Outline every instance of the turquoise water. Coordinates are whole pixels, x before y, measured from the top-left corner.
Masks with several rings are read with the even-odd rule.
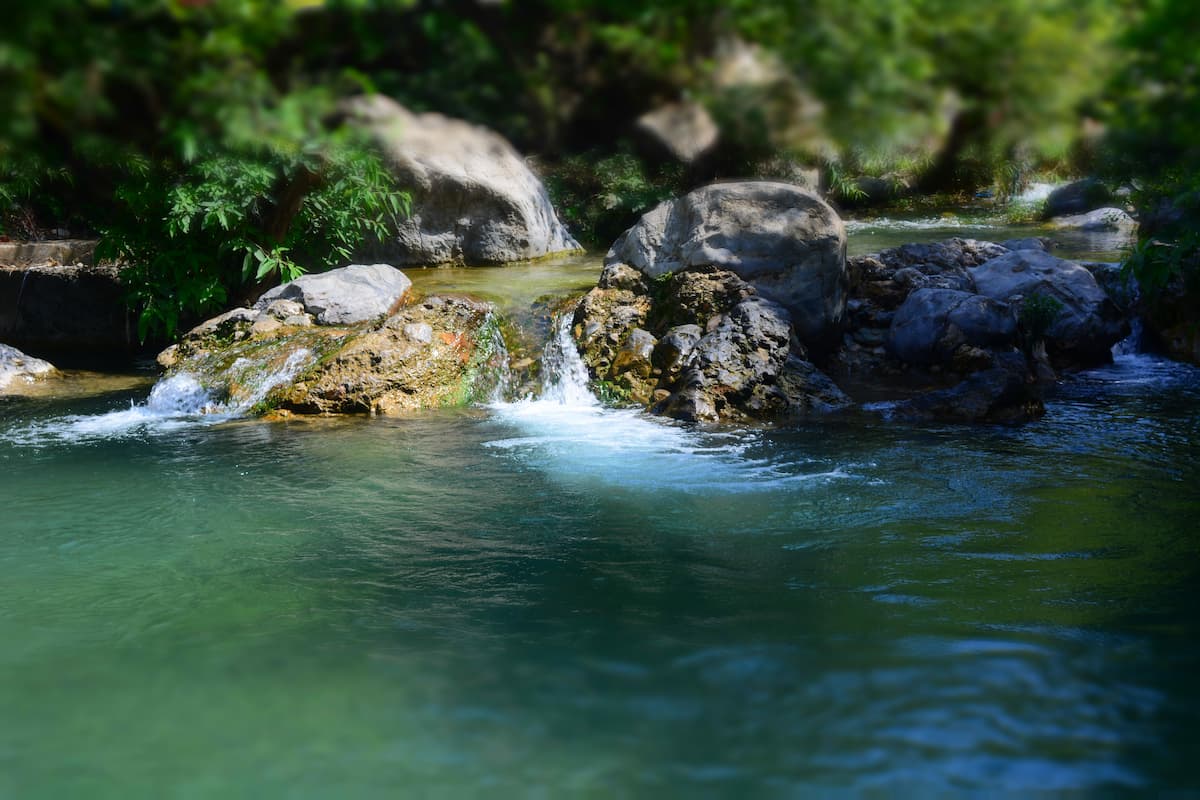
[[[0,797],[794,797],[848,790],[925,795],[970,789],[1138,795],[1197,786],[1200,638],[1197,596],[1200,375],[1188,368],[1139,356],[1065,383],[1044,420],[1022,428],[913,427],[853,416],[785,429],[698,431],[565,399],[384,419],[223,423],[129,415],[130,390],[86,398],[0,401]]]
[[[1066,378],[1041,421],[1019,428],[891,424],[871,414],[849,414],[785,428],[699,430],[596,405],[572,380],[569,362],[547,371],[564,377],[540,399],[393,419],[296,420],[277,424],[188,414],[188,393],[151,392],[147,380],[79,375],[36,395],[0,401],[0,798],[698,797],[933,796],[961,793],[1137,797],[1200,789],[1194,761],[1200,754],[1200,602],[1200,371],[1148,356],[1123,355],[1109,368]],[[559,271],[544,263],[480,272],[471,288],[512,309],[594,279],[599,262],[573,259]],[[881,227],[852,234],[852,252],[943,235],[939,228]],[[448,270],[416,277],[426,291],[450,288],[463,276]]]

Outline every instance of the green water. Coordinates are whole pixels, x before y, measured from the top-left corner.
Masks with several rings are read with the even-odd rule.
[[[1145,356],[1121,356],[1113,366],[1065,380],[1041,421],[1021,428],[898,425],[863,412],[782,429],[699,430],[582,403],[545,400],[404,417],[267,423],[172,416],[144,404],[145,383],[76,378],[69,391],[0,401],[0,798],[749,797],[993,795],[1146,796],[1200,790],[1200,615],[1200,465],[1200,372]],[[596,273],[596,260],[541,274],[545,264],[495,272],[475,290],[516,306]]]
[[[909,427],[858,416],[785,430],[698,432],[619,412],[517,405],[392,420],[96,425],[129,405],[121,392],[86,401],[10,400],[0,404],[0,575],[0,795],[8,797],[795,796],[840,789],[919,793],[972,789],[1152,790],[1197,787],[1200,635],[1197,603],[1200,378],[1190,369],[1139,357],[1066,384],[1044,420],[1021,429]]]

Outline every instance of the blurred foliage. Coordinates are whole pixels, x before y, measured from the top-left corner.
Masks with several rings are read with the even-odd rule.
[[[178,281],[195,280],[178,312],[239,293],[247,252],[264,278],[322,264],[383,224],[404,203],[363,146],[339,133],[337,102],[349,94],[380,91],[417,110],[435,110],[495,128],[542,162],[563,214],[583,238],[603,243],[658,200],[708,178],[756,174],[768,160],[823,166],[826,184],[850,200],[869,176],[924,193],[991,190],[1003,200],[1039,171],[1104,168],[1112,181],[1138,179],[1146,205],[1174,202],[1176,224],[1196,225],[1180,198],[1200,189],[1200,83],[1197,79],[1197,19],[1191,0],[1011,0],[979,4],[950,0],[660,0],[61,0],[8,4],[0,44],[0,208],[14,232],[84,226],[107,233],[118,251],[143,261],[156,237],[163,252],[191,246],[187,267],[139,266],[143,303],[152,303]],[[718,149],[705,164],[684,169],[626,145],[638,115],[683,98],[704,104],[723,132]]]
[[[1112,83],[1109,96],[1111,127],[1103,163],[1109,181],[1134,186],[1133,200],[1140,216],[1139,242],[1123,265],[1126,273],[1135,276],[1144,297],[1153,304],[1165,290],[1188,297],[1194,314],[1200,313],[1200,16],[1191,0],[1145,0],[1144,11],[1121,39],[1128,58]]]
[[[13,111],[0,122],[0,201],[29,219],[82,220],[102,237],[99,255],[121,260],[131,301],[140,314],[139,335],[173,335],[178,323],[221,308],[231,299],[242,300],[270,282],[295,277],[307,265],[328,265],[347,258],[364,236],[384,234],[388,219],[405,211],[407,200],[366,144],[332,122],[337,98],[355,84],[351,75],[309,73],[284,55],[294,41],[301,4],[248,0],[126,0],[119,2],[48,0],[12,9],[0,48],[0,101]]]
[[[585,243],[605,247],[655,205],[682,192],[684,188],[682,169],[669,166],[651,173],[642,161],[626,150],[605,156],[591,152],[562,159],[546,172],[544,179],[558,213],[571,230]]]

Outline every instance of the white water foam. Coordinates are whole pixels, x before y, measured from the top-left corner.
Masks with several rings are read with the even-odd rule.
[[[959,229],[994,229],[1006,227],[1004,223],[998,221],[976,218],[932,217],[909,219],[897,219],[885,217],[867,220],[845,220],[844,224],[847,232],[879,230],[922,230]]]
[[[1031,204],[1044,202],[1054,190],[1064,184],[1044,183],[1030,183],[1025,190],[1011,199],[1014,202],[1025,204]]]
[[[739,429],[708,432],[650,416],[636,409],[613,409],[602,405],[588,389],[588,373],[570,335],[570,316],[560,320],[543,356],[543,390],[540,397],[490,405],[496,420],[519,433],[487,442],[486,446],[545,471],[566,482],[650,490],[673,490],[698,493],[764,491],[808,482],[853,477],[842,470],[808,460],[755,456],[756,452],[774,450],[764,445],[762,431]]]
[[[52,442],[79,442],[127,437],[166,432],[197,425],[211,425],[240,417],[265,398],[271,390],[294,379],[313,359],[312,351],[302,348],[290,354],[281,367],[248,383],[249,390],[235,399],[220,402],[193,374],[181,373],[157,381],[144,403],[130,403],[130,408],[93,415],[71,415],[33,423],[24,428],[6,433],[5,438],[19,444],[35,446]],[[253,366],[242,358],[231,366],[231,372],[248,376]]]

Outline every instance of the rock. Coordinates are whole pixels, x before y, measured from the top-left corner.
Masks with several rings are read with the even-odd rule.
[[[1135,313],[1140,297],[1140,292],[1135,279],[1124,271],[1120,263],[1112,262],[1077,262],[1091,273],[1100,287],[1124,315],[1129,316]]]
[[[1137,222],[1124,211],[1116,208],[1101,208],[1083,214],[1068,216],[1060,216],[1052,218],[1047,224],[1055,228],[1085,232],[1105,232],[1128,233],[1131,237],[1137,228]]]
[[[1011,349],[1016,343],[1017,321],[1009,305],[979,295],[948,289],[921,289],[912,293],[895,314],[890,328],[887,345],[892,352],[904,361],[924,365],[948,362],[964,344],[973,347]]]
[[[846,237],[844,227],[835,212],[814,193],[788,184],[764,181],[711,184],[682,197],[659,205],[618,238],[606,256],[606,265],[625,264],[653,278],[703,267],[713,267],[732,272],[753,286],[760,295],[781,304],[790,312],[797,335],[806,342],[816,344],[836,340],[844,312],[847,277],[845,263]]]
[[[1011,251],[1028,250],[1038,250],[1049,252],[1053,249],[1053,242],[1047,238],[1041,237],[1029,237],[1025,238],[1005,240],[999,245]]]
[[[464,404],[485,395],[498,378],[505,352],[490,306],[467,298],[434,296],[404,307],[386,319],[336,325],[291,325],[263,309],[236,309],[196,327],[158,357],[171,376],[187,373],[195,377],[209,394],[234,409],[261,411],[272,409],[309,414],[371,413],[389,414],[422,408]],[[305,314],[292,316],[307,321]]]
[[[1048,219],[1054,217],[1086,213],[1103,206],[1111,200],[1112,196],[1101,182],[1093,178],[1087,178],[1054,189],[1046,199],[1043,209],[1043,217]]]
[[[6,394],[21,386],[39,381],[55,374],[56,370],[49,362],[29,356],[8,345],[0,344],[0,394]]]
[[[0,264],[21,268],[36,266],[93,266],[98,240],[70,239],[66,240],[27,242],[0,242]]]
[[[478,373],[489,363],[503,356],[496,329],[489,327],[490,305],[464,298],[435,296],[399,311],[377,328],[353,337],[280,396],[277,407],[300,413],[359,413],[390,414],[449,405],[463,405],[481,396],[486,387],[477,384]]]
[[[121,282],[118,268],[110,265],[91,266],[84,264],[61,265],[53,263],[29,264],[0,265],[0,339],[27,349],[81,353],[124,353],[137,347],[136,326],[126,304],[126,291]],[[46,255],[46,249],[20,245],[29,255]]]
[[[1030,377],[1026,359],[1016,352],[995,357],[991,368],[975,373],[951,388],[933,391],[896,404],[891,410],[892,416],[904,419],[975,423],[980,422],[1023,422],[1040,417],[1044,411],[1038,384]]]
[[[686,324],[670,328],[659,342],[652,355],[652,364],[666,375],[672,377],[678,374],[687,361],[703,334],[701,326],[693,324]]]
[[[748,297],[720,318],[720,322],[694,345],[674,392],[660,403],[660,410],[679,419],[710,422],[745,419],[765,419],[793,416],[812,410],[827,410],[848,405],[850,401],[812,365],[793,355],[790,350],[791,325],[787,310],[778,304],[760,297]]]
[[[312,315],[320,325],[346,325],[378,318],[387,314],[401,303],[411,288],[411,282],[404,273],[387,264],[352,265],[322,273],[305,275],[268,291],[256,303],[253,309],[270,313],[271,308],[281,309],[275,304],[281,300],[289,300],[299,304],[303,311]],[[289,306],[282,309],[294,310]]]
[[[1152,298],[1143,298],[1141,305],[1146,334],[1152,345],[1174,359],[1200,365],[1200,307],[1194,289],[1189,289],[1188,283],[1179,276],[1175,276]]]
[[[958,238],[952,238],[941,242],[908,244],[880,252],[876,257],[887,269],[896,270],[911,267],[929,276],[959,273],[1005,253],[1009,249],[992,242]]]
[[[1046,333],[1047,350],[1058,366],[1088,366],[1111,361],[1111,347],[1126,334],[1125,326],[1117,309],[1088,270],[1073,262],[1062,260],[1043,252],[1024,250],[1005,254],[972,269],[971,274],[979,294],[1020,307],[1022,301],[1040,293],[1059,300],[1063,307]]]
[[[493,264],[525,260],[582,249],[556,216],[545,187],[508,142],[490,130],[434,113],[414,114],[381,95],[357,98],[347,105],[350,116],[376,139],[399,185],[413,194],[412,216],[399,222],[393,236],[366,250],[373,258],[400,265]]]
[[[714,422],[776,419],[845,406],[850,401],[815,366],[803,359],[803,348],[794,338],[790,312],[781,305],[758,295],[754,287],[731,272],[707,266],[655,279],[629,280],[631,269],[624,265],[608,266],[599,284],[578,303],[572,329],[592,378],[622,388],[629,399],[659,413],[687,420]]]
[[[684,165],[692,164],[711,152],[716,147],[719,137],[719,129],[704,105],[691,101],[684,101],[665,105],[645,113],[636,120],[635,128],[651,152],[651,156],[661,153]]]

